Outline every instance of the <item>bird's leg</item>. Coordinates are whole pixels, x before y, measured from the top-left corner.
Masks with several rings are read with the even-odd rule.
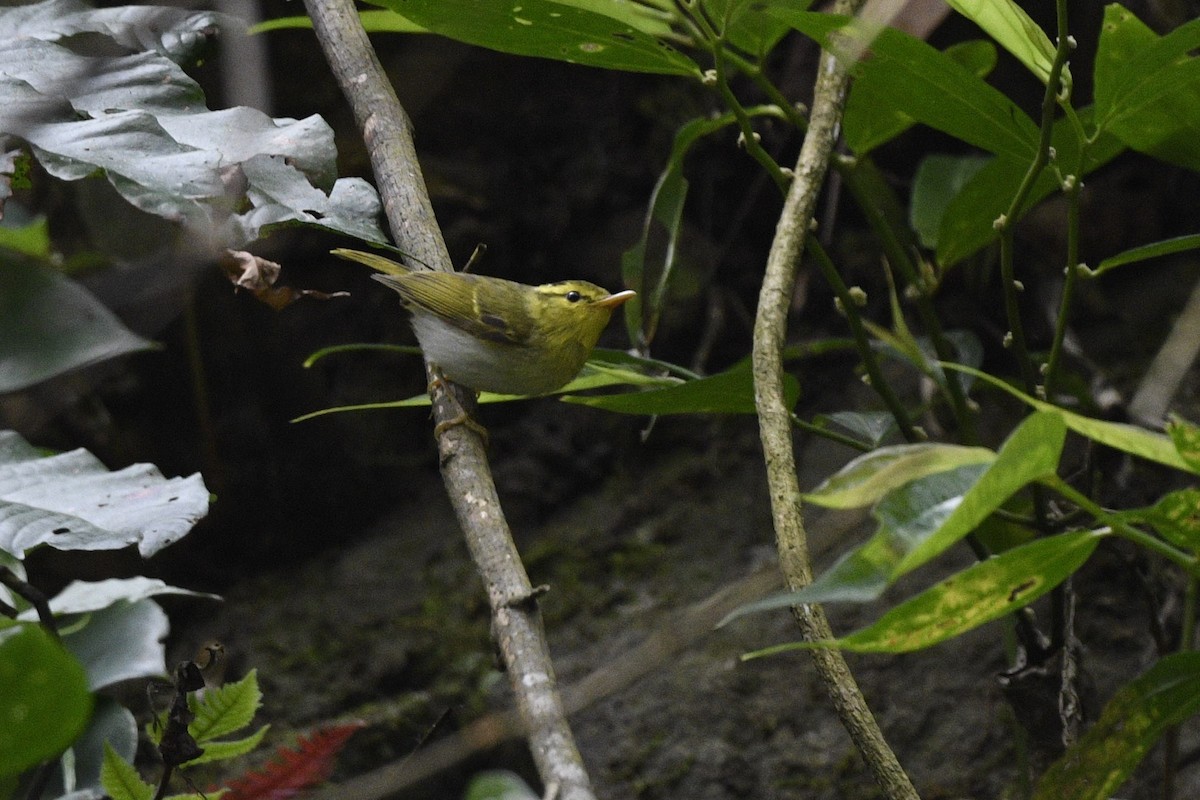
[[[485,427],[473,418],[468,410],[464,408],[460,413],[449,419],[437,423],[434,430],[435,438],[440,440],[441,436],[455,426],[462,425],[473,431],[480,436],[486,449],[489,443],[489,434]],[[445,391],[450,384],[442,374],[440,370],[435,367],[429,373],[431,377],[427,389],[431,399],[439,389]],[[476,398],[479,392],[474,392]]]

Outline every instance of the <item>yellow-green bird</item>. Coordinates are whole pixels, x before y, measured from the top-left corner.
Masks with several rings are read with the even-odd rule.
[[[632,290],[612,293],[592,283],[574,280],[534,286],[492,277],[462,273],[412,269],[376,254],[339,248],[333,254],[371,267],[381,273],[371,277],[399,293],[402,306],[410,312],[413,329],[427,359],[437,365],[448,379],[476,390],[518,395],[537,395],[554,391],[573,379],[582,367],[615,309],[636,295]]]

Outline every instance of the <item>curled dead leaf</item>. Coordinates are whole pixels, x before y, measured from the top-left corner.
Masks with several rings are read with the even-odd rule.
[[[336,297],[348,297],[350,293],[343,291],[330,293],[314,290],[275,285],[281,273],[282,268],[278,263],[256,256],[246,251],[227,250],[220,262],[221,268],[237,289],[244,289],[252,294],[261,302],[277,310],[284,308],[303,297],[321,300],[326,300]]]

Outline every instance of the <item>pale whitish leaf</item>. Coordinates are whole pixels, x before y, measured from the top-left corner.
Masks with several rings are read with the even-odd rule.
[[[63,180],[78,180],[101,172],[128,201],[141,210],[197,229],[218,247],[238,247],[279,225],[304,224],[379,242],[385,238],[378,224],[380,205],[372,188],[359,179],[336,180],[336,158],[332,130],[320,118],[274,119],[247,107],[208,112],[200,87],[171,60],[155,52],[102,56],[83,55],[50,40],[61,34],[45,30],[57,7],[51,2],[24,13],[0,14],[0,40],[6,33],[17,38],[0,51],[0,129],[24,141],[48,173]],[[209,38],[216,33],[216,16],[191,14],[165,33],[157,9],[94,11],[68,2],[76,11],[72,30],[87,30],[126,46],[160,44],[167,51],[190,37]],[[179,12],[163,12],[163,18],[175,19]]]
[[[94,582],[75,580],[49,601],[53,613],[60,615],[84,613],[102,609],[119,601],[133,602],[161,595],[177,595],[220,600],[218,595],[194,591],[168,585],[160,579],[140,576],[125,579],[108,579]],[[36,619],[31,609],[22,613],[21,618]]]
[[[199,473],[186,478],[166,478],[151,464],[138,464],[112,473],[94,456],[82,449],[46,456],[35,449],[13,431],[0,431],[0,548],[19,557],[32,548],[45,543],[58,549],[103,550],[137,544],[142,557],[148,557],[187,534],[208,511],[209,494]]]
[[[169,625],[165,612],[151,600],[142,600],[135,603],[120,602],[90,614],[81,628],[64,634],[63,643],[80,661],[87,673],[89,686],[93,691],[127,680],[162,676],[166,674],[165,651],[162,643],[168,633]]]
[[[25,260],[10,260],[0,255],[0,393],[20,391],[65,373],[124,355],[153,348],[153,343],[129,331],[112,312],[80,285],[54,270],[43,268]]]

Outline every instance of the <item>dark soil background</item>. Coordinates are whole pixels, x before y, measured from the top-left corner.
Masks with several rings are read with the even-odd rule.
[[[187,539],[150,563],[148,570],[177,584],[225,594],[225,603],[173,602],[172,659],[186,658],[205,638],[218,637],[230,652],[230,675],[258,668],[273,744],[328,720],[369,719],[342,759],[339,779],[405,757],[508,702],[506,680],[496,672],[484,600],[441,487],[429,420],[421,410],[337,415],[295,425],[289,419],[326,406],[406,397],[425,388],[418,360],[374,354],[339,356],[304,370],[301,361],[320,347],[349,342],[411,341],[393,295],[326,251],[349,243],[313,234],[288,234],[259,243],[254,251],[281,262],[292,286],[351,292],[350,299],[301,303],[277,313],[234,291],[213,266],[143,308],[119,294],[108,300],[165,346],[79,384],[46,388],[34,404],[55,396],[56,415],[23,432],[40,445],[87,446],[113,467],[149,460],[171,475],[201,470],[217,499],[210,515]],[[773,538],[756,427],[752,419],[661,419],[653,422],[540,400],[484,409],[499,490],[534,583],[551,587],[542,604],[561,679],[569,685],[676,623],[674,614],[773,563]],[[480,241],[490,248],[478,271],[535,284],[573,276],[617,287],[620,255],[637,237],[649,194],[680,123],[714,109],[712,98],[684,81],[598,71],[493,54],[427,37],[379,36],[375,41],[415,125],[425,173],[451,252],[461,264]],[[695,640],[632,683],[573,716],[583,756],[603,798],[873,798],[876,790],[802,653],[742,663],[743,652],[798,637],[783,612],[745,618],[717,631],[674,631]],[[1021,797],[1025,756],[1038,772],[1059,748],[1054,675],[1004,682],[1010,638],[999,622],[923,653],[850,659],[892,745],[926,799]],[[691,184],[682,269],[653,354],[711,372],[748,354],[757,286],[779,208],[778,194],[729,134],[704,143],[687,162]],[[1182,582],[1129,547],[1103,545],[1075,582],[1090,720],[1113,691],[1156,660],[1150,615],[1176,619]],[[1088,381],[1128,399],[1200,272],[1184,260],[1140,266],[1087,285],[1073,325],[1083,355],[1072,366]],[[1196,177],[1130,154],[1088,180],[1085,226],[1088,262],[1129,246],[1196,230]],[[361,146],[310,32],[270,35],[276,116],[324,115],[338,131],[343,175],[369,173]],[[944,318],[981,338],[990,371],[1008,373],[995,266],[986,254],[950,275],[941,296]],[[1022,224],[1019,269],[1038,346],[1049,329],[1061,273],[1061,210],[1050,202]],[[866,287],[876,320],[887,319],[880,255],[852,207],[825,215],[833,253],[848,282]],[[828,356],[795,364],[804,392],[799,415],[873,407],[849,359]],[[458,798],[473,773],[501,766],[535,779],[522,744],[514,742],[474,754],[457,768],[398,794],[407,798]],[[822,281],[802,275],[791,333],[798,342],[846,334]],[[30,569],[47,582],[145,572],[128,554],[86,556],[64,567],[58,554],[37,553]],[[919,157],[951,145],[918,129],[879,152],[880,166],[903,195]],[[870,531],[867,520],[814,513],[808,519],[821,568]],[[1112,503],[1137,504],[1172,488],[1175,476],[1113,464]],[[797,435],[804,487],[811,487],[854,455],[844,447]],[[816,53],[799,38],[780,48],[780,83],[802,101]],[[1183,730],[1177,798],[1200,796],[1200,730]],[[885,598],[893,602],[970,561],[965,551],[909,577]],[[1154,753],[1121,797],[1159,798],[1161,755]],[[1021,410],[984,396],[991,445],[1000,441]],[[887,604],[830,609],[835,629],[843,632],[876,618]],[[1039,88],[1006,64],[995,81],[1032,109]],[[799,142],[792,133],[766,127],[763,142],[781,163],[793,163]],[[939,46],[978,34],[951,20],[932,39]],[[1197,420],[1195,373],[1178,398],[1186,415]],[[895,384],[915,403],[922,387],[897,366]],[[1083,54],[1098,18],[1081,20]],[[617,321],[603,344],[626,345]]]

